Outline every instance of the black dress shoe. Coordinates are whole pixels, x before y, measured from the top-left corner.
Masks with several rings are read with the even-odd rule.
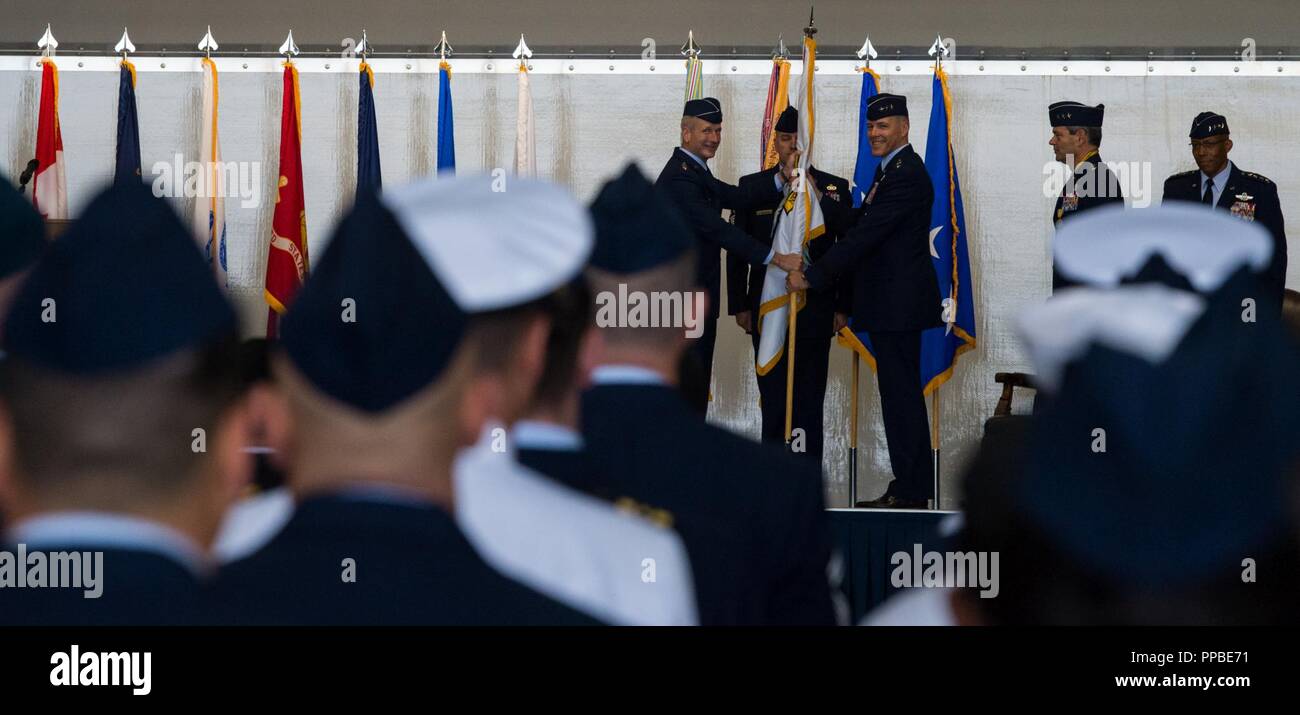
[[[905,509],[928,509],[928,502],[925,500],[915,500],[901,499],[892,495],[886,495],[875,500],[858,502],[857,506],[864,508]]]

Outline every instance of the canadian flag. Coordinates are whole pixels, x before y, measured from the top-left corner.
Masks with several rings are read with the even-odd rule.
[[[58,78],[57,69],[52,59],[46,58],[42,62],[42,81],[38,116],[37,137],[35,157],[39,163],[37,171],[33,179],[33,203],[40,214],[47,219],[68,219],[66,176],[60,125],[58,117]]]

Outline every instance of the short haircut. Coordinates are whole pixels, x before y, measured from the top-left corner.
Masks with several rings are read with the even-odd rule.
[[[238,337],[232,334],[198,348],[185,350],[159,359],[143,367],[102,376],[71,375],[39,366],[13,355],[0,363],[0,386],[11,421],[14,442],[13,453],[19,484],[38,493],[84,495],[93,501],[132,504],[140,497],[172,498],[182,495],[198,476],[205,452],[195,450],[196,429],[203,429],[205,441],[214,439],[221,420],[244,393]]]
[[[1086,133],[1086,139],[1091,145],[1099,147],[1102,140],[1102,127],[1071,126],[1066,127],[1068,132],[1072,133],[1083,131]]]
[[[585,278],[580,276],[551,294],[545,301],[545,310],[552,320],[546,346],[545,363],[529,407],[560,403],[574,390],[583,339],[593,326],[591,319],[594,308],[591,291]]]
[[[587,275],[594,300],[602,295],[619,295],[621,285],[628,295],[638,291],[648,296],[657,293],[675,294],[681,296],[683,308],[692,295],[701,289],[696,278],[696,257],[694,251],[688,251],[678,258],[649,270],[627,274],[615,273],[592,267],[587,268]],[[683,326],[645,327],[597,326],[607,345],[639,347],[658,349],[675,347],[683,334]],[[707,311],[705,315],[695,317],[702,320],[708,320]]]

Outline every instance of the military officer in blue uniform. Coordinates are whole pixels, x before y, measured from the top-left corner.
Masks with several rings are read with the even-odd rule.
[[[43,588],[21,587],[0,575],[0,623],[11,625],[176,625],[202,622],[202,589],[213,567],[207,553],[225,509],[252,475],[252,458],[242,452],[242,436],[251,426],[238,365],[238,319],[208,271],[190,233],[166,204],[138,183],[116,186],[99,195],[33,267],[12,302],[5,327],[6,360],[0,361],[0,386],[5,398],[0,434],[7,463],[0,471],[0,493],[8,528],[0,548],[13,555],[20,544],[29,557],[39,551],[53,567],[55,551],[78,556],[62,576],[82,583],[54,588],[50,573]]]
[[[1105,105],[1089,106],[1076,101],[1061,101],[1050,104],[1048,110],[1052,134],[1049,144],[1053,149],[1055,160],[1066,165],[1070,173],[1054,206],[1052,218],[1054,228],[1081,212],[1123,201],[1122,189],[1117,179],[1099,156]],[[1053,274],[1053,290],[1061,288],[1069,284],[1054,269]]]
[[[261,549],[222,568],[211,597],[221,622],[259,624],[354,625],[487,625],[590,624],[594,621],[501,574],[486,562],[456,523],[452,469],[457,450],[476,441],[496,391],[472,374],[480,350],[465,338],[468,320],[411,237],[411,228],[385,194],[363,192],[337,228],[323,256],[282,324],[280,348],[272,363],[291,416],[287,482],[298,504],[287,524]]]
[[[799,312],[793,395],[792,428],[803,430],[803,454],[821,464],[824,444],[823,411],[830,351],[834,334],[845,325],[850,308],[839,301],[838,281],[834,281],[829,290],[808,292],[806,306]],[[809,174],[814,191],[820,194],[820,204],[827,230],[807,247],[811,261],[816,262],[839,240],[840,232],[852,222],[853,210],[849,181],[810,166]],[[754,347],[758,351],[760,306],[766,266],[749,264],[730,252],[727,257],[728,310],[740,327],[752,336]],[[764,374],[757,375],[761,404],[763,441],[783,444],[788,356],[783,352],[781,359]],[[737,226],[756,240],[770,245],[778,203],[735,213]],[[797,150],[798,110],[787,106],[774,126],[776,150],[782,164]],[[738,183],[742,190],[752,185],[769,186],[780,171],[779,166],[742,176]]]
[[[790,456],[774,446],[757,444],[705,422],[677,392],[677,365],[689,342],[682,327],[611,327],[597,328],[604,345],[581,404],[582,437],[601,494],[640,505],[647,516],[668,518],[684,539],[690,554],[702,624],[833,624],[836,618],[828,576],[831,553],[819,465]],[[591,206],[596,228],[596,245],[587,274],[595,295],[617,295],[622,284],[627,291],[685,293],[698,289],[694,245],[688,226],[663,191],[651,185],[632,165],[605,186]]]
[[[681,122],[681,141],[655,181],[675,203],[697,239],[699,283],[709,294],[708,315],[703,332],[692,345],[690,356],[683,364],[683,391],[693,406],[703,415],[707,409],[717,322],[720,306],[721,261],[719,249],[726,249],[729,255],[752,265],[774,263],[786,270],[798,268],[801,261],[799,254],[774,254],[769,242],[757,241],[720,217],[723,208],[739,211],[772,206],[781,199],[784,186],[790,175],[792,165],[785,166],[766,183],[753,182],[739,188],[717,179],[708,168],[707,161],[714,156],[721,141],[723,116],[720,104],[714,97],[686,101]]]
[[[1266,314],[1279,315],[1285,286],[1287,259],[1287,246],[1283,216],[1276,186],[1273,181],[1259,174],[1242,170],[1227,157],[1233,146],[1226,117],[1213,112],[1201,112],[1193,121],[1189,134],[1193,157],[1199,169],[1171,175],[1164,183],[1163,200],[1195,202],[1229,213],[1235,217],[1262,225],[1273,238],[1272,260],[1262,280],[1264,293],[1259,303]]]
[[[867,329],[875,352],[882,413],[894,479],[885,494],[865,505],[884,508],[925,508],[933,493],[933,464],[929,441],[929,426],[920,377],[921,332],[942,325],[938,283],[930,255],[929,230],[934,191],[922,160],[908,142],[909,123],[905,96],[881,93],[871,99],[867,108],[872,155],[882,157],[871,187],[840,241],[804,272],[795,271],[786,280],[790,289],[830,292],[837,277],[846,278],[850,290],[854,330]]]

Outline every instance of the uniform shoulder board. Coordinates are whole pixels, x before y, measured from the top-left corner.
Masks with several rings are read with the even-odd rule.
[[[689,172],[689,168],[686,162],[682,161],[680,167],[681,165],[681,170],[684,172]]]
[[[614,507],[618,510],[638,516],[662,528],[671,528],[674,520],[672,513],[666,510],[655,508],[637,501],[629,497],[624,496],[617,499],[614,503]]]
[[[1186,171],[1177,173],[1170,176],[1169,179],[1178,179],[1189,178],[1195,174],[1199,173],[1199,170],[1190,170]]]
[[[1266,177],[1252,172],[1242,171],[1243,175],[1252,179],[1268,185],[1272,185],[1275,183]]]

